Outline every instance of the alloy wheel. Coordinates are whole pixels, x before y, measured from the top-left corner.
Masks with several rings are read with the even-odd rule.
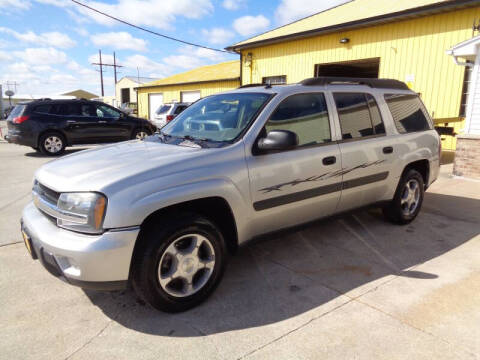
[[[52,135],[46,138],[44,142],[44,148],[50,153],[54,154],[60,152],[63,147],[63,141],[58,136]]]
[[[142,140],[149,135],[148,134],[148,133],[144,131],[140,131],[136,133],[135,139]]]
[[[205,236],[198,234],[187,234],[175,239],[167,248],[161,258],[158,265],[158,281],[163,290],[173,297],[186,297],[192,295],[200,290],[207,282],[212,275],[215,263],[215,252],[212,244]]]
[[[409,216],[415,213],[419,203],[420,197],[420,186],[419,182],[415,179],[410,179],[405,185],[403,189],[401,198],[400,203],[402,212],[405,216]]]

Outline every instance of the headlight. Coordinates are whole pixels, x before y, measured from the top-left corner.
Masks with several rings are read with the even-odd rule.
[[[57,217],[57,225],[60,227],[76,231],[88,233],[100,233],[103,231],[102,227],[106,209],[107,201],[106,197],[98,193],[62,193],[58,200],[57,206],[63,216]]]

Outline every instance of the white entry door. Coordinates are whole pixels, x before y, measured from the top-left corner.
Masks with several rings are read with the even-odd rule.
[[[181,102],[185,102],[192,103],[198,100],[201,96],[200,91],[182,91],[181,94]]]
[[[149,119],[153,121],[154,115],[155,113],[158,109],[163,103],[163,94],[161,93],[152,93],[148,95],[149,105]]]

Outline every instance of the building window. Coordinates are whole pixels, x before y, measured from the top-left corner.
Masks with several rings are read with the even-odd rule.
[[[286,84],[286,75],[282,75],[280,76],[275,76],[263,77],[262,80],[262,84],[268,84],[275,85]]]
[[[465,66],[464,75],[464,77],[462,89],[461,102],[460,106],[459,117],[465,117],[466,115],[466,110],[468,98],[470,84],[471,82],[471,75],[473,67],[467,66]],[[467,61],[468,63],[472,63],[471,61]]]
[[[121,91],[121,102],[122,104],[131,102],[130,101],[130,88],[122,88]]]

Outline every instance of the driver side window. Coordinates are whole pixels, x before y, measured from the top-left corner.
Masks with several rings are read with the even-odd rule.
[[[111,108],[107,106],[102,105],[98,105],[96,109],[96,116],[102,118],[118,118],[120,117],[120,113]]]
[[[288,130],[297,134],[299,140],[298,147],[314,145],[329,142],[331,141],[331,134],[327,107],[324,95],[323,93],[311,93],[307,94],[299,94],[291,96],[283,100],[272,114],[267,122],[265,126],[267,132],[274,130]]]

